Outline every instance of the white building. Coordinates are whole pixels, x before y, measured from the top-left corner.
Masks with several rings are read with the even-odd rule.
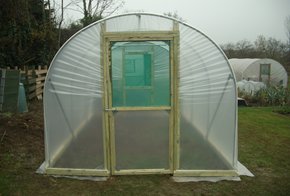
[[[273,85],[282,85],[283,87],[287,87],[288,77],[287,72],[283,66],[278,62],[272,59],[264,58],[266,59],[247,59],[249,58],[241,59],[234,58],[229,60],[230,63],[233,68],[236,77],[236,81],[247,80],[258,82],[262,82],[268,85],[268,84]]]

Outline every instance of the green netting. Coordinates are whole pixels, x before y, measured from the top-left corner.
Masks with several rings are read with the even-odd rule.
[[[152,75],[151,70],[151,54],[147,54],[143,53],[145,54],[125,54],[124,59],[125,57],[125,62],[124,66],[125,70],[124,71],[125,83],[126,87],[142,87],[146,86],[150,87],[151,85],[151,79]]]
[[[113,107],[132,106],[170,106],[170,74],[169,45],[167,41],[146,41],[144,42],[114,42],[111,49],[112,53],[112,75]]]
[[[1,78],[0,90],[4,92],[1,92],[1,94],[3,94],[0,99],[0,101],[2,105],[1,110],[4,112],[17,112],[18,102],[18,95],[20,76],[20,71],[18,70],[2,70],[1,76],[0,80]]]

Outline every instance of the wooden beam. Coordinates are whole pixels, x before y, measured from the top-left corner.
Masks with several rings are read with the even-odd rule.
[[[110,138],[106,138],[109,139],[107,147],[109,151],[109,156],[108,160],[110,161],[110,165],[109,166],[111,173],[114,173],[116,161],[115,154],[115,144],[114,123],[114,117],[112,111],[106,109],[112,108],[112,91],[110,71],[111,66],[110,51],[110,40],[105,36],[106,32],[104,31],[102,36],[103,42],[103,48],[104,68],[103,66],[104,72],[104,82],[105,104],[104,106],[105,110],[106,124],[106,132],[109,137]]]
[[[175,113],[175,76],[174,78],[175,74],[174,55],[174,48],[173,41],[170,41],[170,62],[170,98],[171,110],[169,118],[169,167],[172,173],[173,173],[174,169],[174,149],[175,144],[174,137],[175,134],[174,133],[175,129],[174,124],[175,117],[174,119]]]
[[[35,71],[36,75],[46,74],[47,72],[46,68],[45,70],[37,70]]]
[[[29,100],[30,100],[37,96],[42,94],[43,92],[43,90],[37,92],[36,91],[32,93],[31,92],[28,96]]]
[[[174,37],[173,44],[173,53],[174,73],[174,94],[173,92],[174,98],[174,170],[175,170],[179,169],[180,155],[180,120],[179,91],[179,64],[180,60],[179,58],[180,54],[179,47],[180,42],[179,37],[179,28],[178,24],[175,20],[173,26],[173,31],[177,32]]]
[[[104,36],[104,35],[106,31],[106,23],[104,22],[105,23],[101,23],[101,64],[103,80],[103,84],[102,88],[103,92],[103,99],[102,97],[103,104],[103,108],[108,108],[108,104],[107,85],[107,57],[106,40]],[[110,138],[110,129],[109,116],[108,112],[104,111],[103,114],[103,136],[104,160],[105,168],[110,171],[111,171],[111,165]]]
[[[140,175],[157,174],[171,174],[172,172],[170,170],[166,169],[130,169],[128,170],[123,170],[115,171],[114,174],[117,175]]]
[[[59,175],[76,176],[109,176],[109,174],[110,174],[108,170],[104,170],[86,169],[80,169],[62,168],[46,168],[45,173],[51,175]]]
[[[41,84],[36,84],[32,86],[28,87],[28,91],[30,92],[35,90],[38,89],[42,89],[42,88],[44,85],[44,83],[39,83]]]
[[[158,107],[115,107],[109,110],[114,111],[158,111],[167,110],[171,110],[171,107],[169,106],[162,106]]]
[[[111,42],[112,41],[130,41],[147,40],[171,40],[174,36],[176,33],[172,31],[153,31],[149,32],[147,31],[145,32],[107,32],[104,34],[105,38],[109,38]]]
[[[188,176],[197,176],[212,177],[216,177],[221,176],[219,177],[226,176],[239,176],[236,170],[175,170],[173,176],[178,176],[183,177]]]

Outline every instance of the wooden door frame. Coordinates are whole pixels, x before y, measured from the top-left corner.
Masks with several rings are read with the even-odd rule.
[[[102,25],[102,29],[101,33],[102,41],[101,40],[102,57],[101,61],[103,66],[103,90],[104,94],[103,99],[104,115],[103,113],[104,121],[104,139],[105,159],[105,163],[111,175],[149,174],[173,174],[179,164],[179,122],[178,99],[178,86],[179,48],[179,38],[178,23],[173,21],[173,31],[167,31],[133,32],[106,32],[106,26],[104,22]],[[170,99],[171,107],[165,107],[163,106],[159,107],[112,107],[112,83],[110,78],[111,62],[111,54],[110,50],[111,44],[109,43],[117,41],[115,42],[129,41],[169,41],[170,55]],[[116,171],[115,133],[114,116],[113,111],[147,111],[149,110],[153,111],[170,110],[169,123],[169,169],[129,169]]]

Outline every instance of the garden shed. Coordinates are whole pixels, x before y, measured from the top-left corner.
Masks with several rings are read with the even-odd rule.
[[[102,176],[136,174],[171,174],[175,176],[237,176],[237,96],[235,78],[231,67],[226,57],[220,48],[208,37],[200,31],[184,23],[165,16],[145,13],[133,13],[110,17],[96,22],[79,31],[62,46],[51,63],[46,79],[44,91],[45,137],[45,160],[44,165],[46,174],[93,176]]]
[[[274,86],[280,85],[284,87],[287,87],[288,77],[287,72],[283,66],[278,62],[272,59],[267,58],[261,59],[255,59],[257,58],[252,59],[246,58],[242,59],[234,58],[229,60],[230,63],[233,68],[236,78],[237,81],[246,80],[258,82],[262,82],[265,84],[276,85]]]

